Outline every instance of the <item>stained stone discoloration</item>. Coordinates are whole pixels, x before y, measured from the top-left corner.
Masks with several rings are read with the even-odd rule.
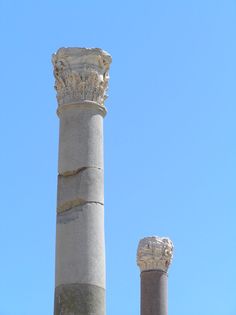
[[[72,208],[68,210],[57,214],[57,224],[65,224],[69,222],[74,220],[79,219],[79,215],[82,210],[83,212],[83,206],[85,205],[81,205]]]
[[[92,207],[93,205],[98,206],[103,206],[99,203],[95,202],[86,202],[86,203],[74,207],[68,210],[61,212],[57,214],[57,224],[65,224],[71,221],[78,219],[79,217],[80,212],[81,212],[86,209]]]
[[[61,285],[55,289],[55,296],[54,315],[105,315],[105,290],[97,286],[86,284],[71,284],[69,285]]]

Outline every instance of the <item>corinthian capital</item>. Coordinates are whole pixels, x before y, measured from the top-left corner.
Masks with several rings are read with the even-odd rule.
[[[173,243],[169,238],[153,236],[154,237],[147,237],[140,240],[137,252],[137,263],[141,271],[156,270],[161,270],[167,272],[169,266],[172,260],[173,254]]]
[[[111,56],[103,50],[96,48],[89,49],[87,48],[60,48],[52,57],[52,62],[54,66],[55,86],[57,93],[57,98],[59,106],[88,102],[92,102],[96,103],[100,106],[104,106],[104,102],[106,98],[106,93],[108,85],[109,73],[109,68],[111,61]]]

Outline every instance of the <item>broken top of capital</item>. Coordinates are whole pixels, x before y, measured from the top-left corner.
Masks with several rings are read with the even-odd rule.
[[[86,101],[97,102],[100,106],[104,106],[104,102],[107,97],[106,92],[107,92],[109,76],[109,69],[112,59],[108,53],[98,48],[61,48],[52,56],[52,60],[54,67],[54,75],[56,80],[55,84],[55,88],[57,92],[57,99],[60,106],[67,104]]]

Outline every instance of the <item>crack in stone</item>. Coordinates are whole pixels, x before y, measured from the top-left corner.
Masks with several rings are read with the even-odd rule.
[[[82,206],[86,204],[98,204],[104,206],[104,204],[100,202],[94,201],[86,201],[82,199],[75,199],[77,200],[72,200],[65,203],[61,205],[57,208],[57,214],[62,214],[74,208],[75,207]]]
[[[89,167],[82,167],[75,170],[70,171],[66,171],[62,173],[59,173],[58,177],[59,176],[66,177],[75,175],[88,169],[95,169],[102,170],[102,168],[98,167],[93,167],[87,166]]]

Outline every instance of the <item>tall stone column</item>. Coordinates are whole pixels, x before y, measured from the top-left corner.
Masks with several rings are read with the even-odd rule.
[[[168,276],[167,271],[170,264],[172,260],[173,252],[173,244],[170,239],[166,238],[157,237],[147,237],[141,240],[140,240],[137,253],[137,263],[140,268],[141,274],[141,315],[167,315],[168,313],[167,284]]]
[[[61,48],[51,57],[54,66],[55,88],[57,92],[58,108],[57,112],[60,119],[59,157],[58,178],[56,253],[55,300],[54,315],[105,315],[105,263],[104,230],[103,156],[103,118],[107,112],[104,106],[109,77],[108,73],[111,60],[111,56],[101,49],[71,48]]]

